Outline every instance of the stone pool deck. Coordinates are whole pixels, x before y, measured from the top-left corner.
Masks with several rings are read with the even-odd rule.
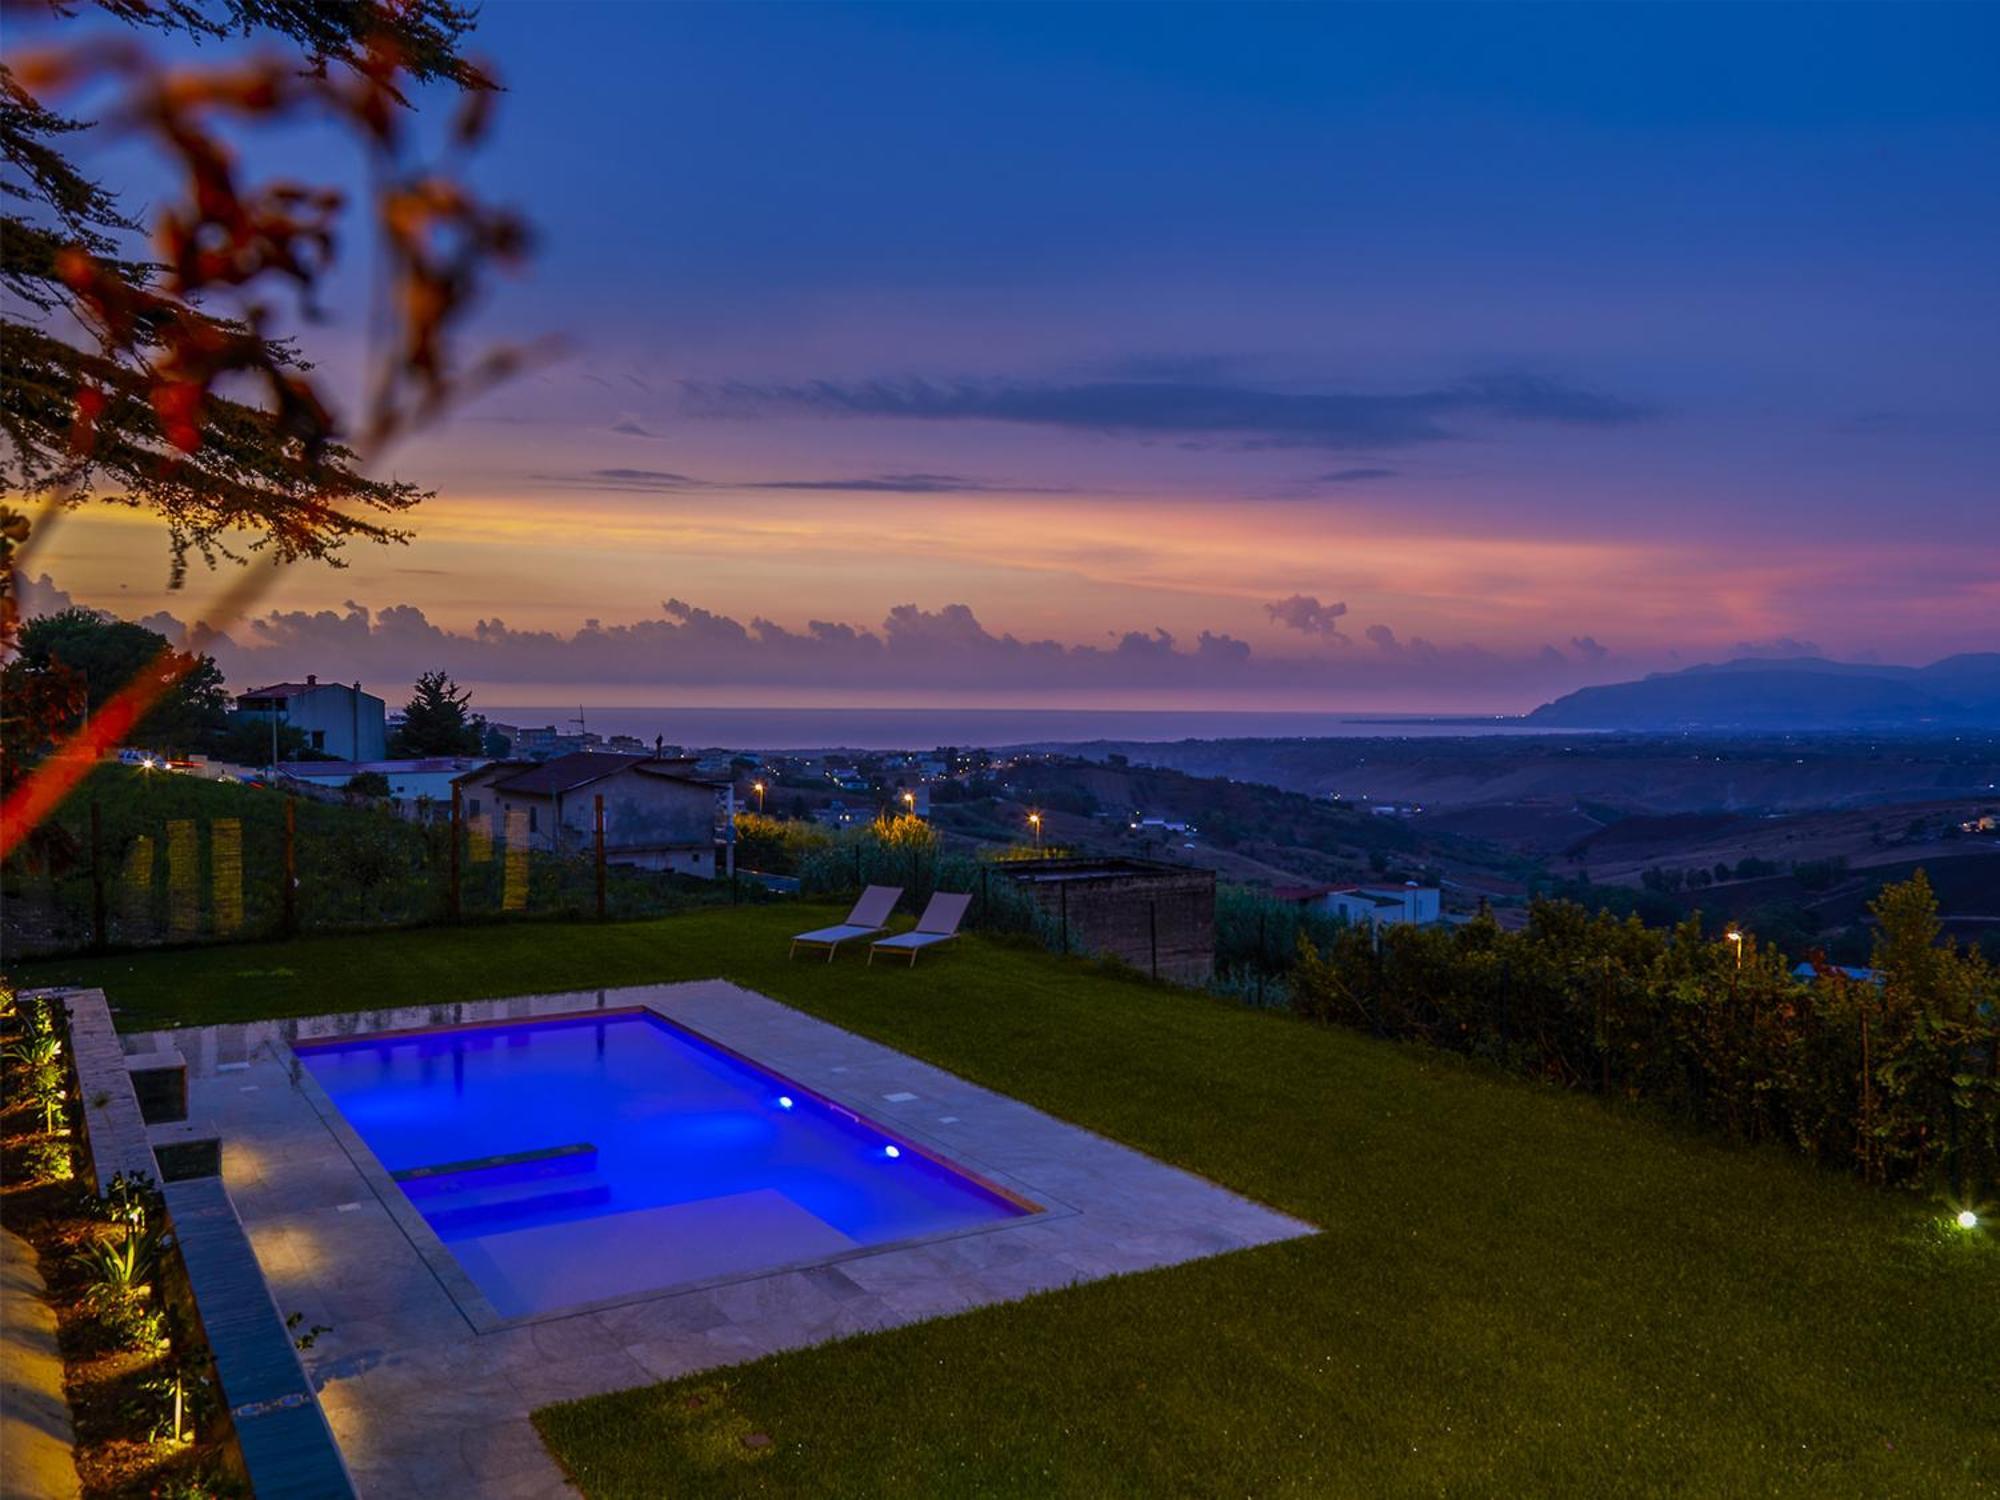
[[[126,1051],[145,1054],[168,1042],[187,1058],[191,1117],[212,1125],[223,1140],[223,1177],[281,1311],[331,1328],[303,1358],[363,1496],[548,1496],[572,1494],[527,1418],[532,1409],[1125,1272],[1150,1269],[1313,1232],[1304,1224],[1020,1103],[726,982],[706,981],[173,1031],[126,1037]],[[852,1254],[835,1261],[509,1323],[498,1318],[294,1059],[291,1041],[645,1006],[1045,1206],[1046,1212],[947,1237]]]

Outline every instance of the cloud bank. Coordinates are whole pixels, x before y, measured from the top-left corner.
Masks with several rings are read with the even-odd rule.
[[[1427,703],[1438,708],[1523,708],[1606,673],[1553,649],[1516,657],[1468,644],[1441,646],[1373,624],[1365,632],[1375,651],[1267,655],[1225,632],[1203,630],[1188,639],[1157,627],[1125,630],[1098,644],[1028,638],[992,630],[964,603],[895,605],[875,627],[821,619],[794,628],[760,615],[744,620],[672,597],[650,618],[615,625],[589,618],[572,632],[518,629],[492,617],[465,629],[446,629],[410,603],[372,609],[352,600],[337,610],[274,610],[224,631],[162,613],[141,621],[180,645],[214,655],[235,691],[312,672],[329,680],[358,680],[398,701],[418,672],[438,668],[504,702],[508,685],[576,684],[600,695],[627,688],[840,694],[851,698],[920,692],[961,698],[1029,693],[1048,702],[1138,693],[1188,707],[1250,697],[1321,710]],[[1295,595],[1267,607],[1272,619],[1310,636],[1334,636],[1346,605]],[[24,590],[24,609],[38,615],[73,601],[44,577]]]
[[[1455,384],[1401,393],[1301,392],[1214,383],[1130,380],[1062,383],[1000,380],[817,380],[795,383],[685,382],[682,403],[695,416],[750,418],[793,415],[959,422],[975,421],[1144,437],[1222,439],[1250,448],[1394,449],[1464,437],[1467,425],[1481,420],[1600,427],[1639,422],[1653,413],[1636,403],[1543,376],[1504,372],[1471,377]]]

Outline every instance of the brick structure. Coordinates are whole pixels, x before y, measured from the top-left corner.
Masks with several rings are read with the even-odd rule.
[[[1214,872],[1127,858],[1053,859],[1010,863],[995,867],[1029,891],[1050,919],[1066,929],[1068,950],[1113,956],[1146,973],[1181,984],[1203,984],[1213,973],[1215,878]]]

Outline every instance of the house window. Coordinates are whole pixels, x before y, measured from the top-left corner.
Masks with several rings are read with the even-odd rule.
[[[311,740],[312,748],[316,750],[323,750],[325,746],[325,731],[316,730],[311,732]]]
[[[531,806],[528,810],[529,812],[529,832],[538,832],[538,807]]]
[[[475,817],[479,816],[481,812],[481,802],[479,798],[470,799],[469,810],[469,815]]]

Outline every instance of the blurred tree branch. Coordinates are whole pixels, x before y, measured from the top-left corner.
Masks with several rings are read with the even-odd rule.
[[[512,367],[506,351],[467,363],[457,359],[452,337],[491,270],[525,255],[527,234],[518,216],[486,205],[448,173],[411,160],[407,118],[411,85],[445,82],[460,92],[453,153],[484,136],[497,83],[458,51],[473,13],[446,0],[101,0],[94,10],[141,31],[174,31],[205,41],[248,35],[289,48],[197,66],[168,65],[140,37],[80,31],[75,8],[43,2],[8,4],[9,17],[49,21],[52,44],[0,66],[0,187],[11,201],[0,216],[0,281],[9,302],[0,325],[0,505],[18,496],[41,499],[43,527],[63,509],[95,498],[152,512],[166,525],[177,581],[191,551],[213,562],[239,537],[285,561],[334,558],[347,540],[399,541],[398,519],[426,496],[414,484],[370,478],[362,458]],[[243,182],[230,132],[307,118],[333,121],[367,158],[388,318],[366,408],[351,433],[293,344],[270,334],[285,294],[307,320],[320,314],[314,296],[335,264],[346,203],[336,189],[291,181]],[[115,93],[102,128],[149,141],[166,163],[151,257],[127,249],[138,228],[106,189],[77,169],[63,148],[86,125],[50,103],[109,82]],[[5,526],[8,573],[20,560],[20,511]]]

